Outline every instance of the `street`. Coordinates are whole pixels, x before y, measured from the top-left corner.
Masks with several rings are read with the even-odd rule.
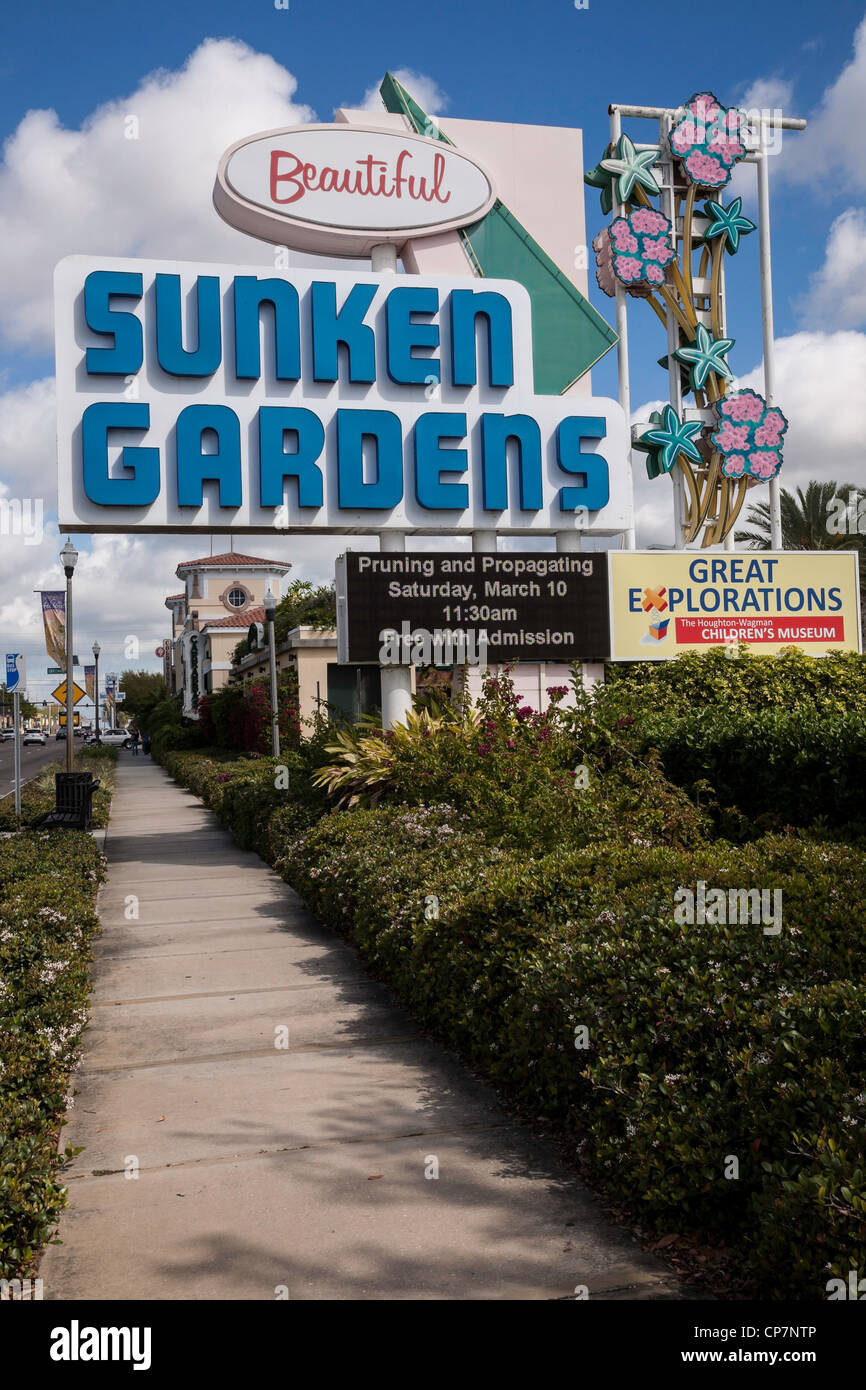
[[[22,781],[26,783],[34,777],[48,764],[65,758],[66,741],[57,741],[54,736],[46,737],[46,743],[44,747],[37,745],[22,746],[21,757]],[[14,742],[10,740],[0,743],[0,799],[14,792]],[[82,745],[83,740],[75,740],[76,753]]]

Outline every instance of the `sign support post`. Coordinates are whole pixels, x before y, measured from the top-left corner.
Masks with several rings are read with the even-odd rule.
[[[20,818],[21,812],[21,738],[20,715],[20,695],[17,688],[13,695],[13,715],[15,735],[14,742],[14,797],[16,818]]]

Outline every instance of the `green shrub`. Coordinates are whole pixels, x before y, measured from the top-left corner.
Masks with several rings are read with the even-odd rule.
[[[77,1059],[86,1018],[92,940],[99,926],[93,904],[105,863],[91,836],[77,831],[52,832],[26,831],[3,840],[0,858],[0,1278],[22,1277],[31,1271],[36,1254],[50,1237],[67,1198],[60,1175],[73,1150],[57,1154],[57,1132],[64,1119],[68,1076]]]
[[[100,785],[93,797],[93,824],[97,829],[107,826],[115,779],[117,748],[75,747],[75,765],[77,771],[89,771],[100,780]],[[34,826],[45,816],[55,809],[55,773],[66,771],[65,756],[42,768],[36,778],[26,784],[22,789],[22,826]],[[0,831],[15,829],[17,825],[14,808],[14,797],[10,796],[0,800]]]

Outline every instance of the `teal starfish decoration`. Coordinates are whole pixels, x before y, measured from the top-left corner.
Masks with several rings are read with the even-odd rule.
[[[599,164],[584,174],[584,183],[601,191],[600,201],[602,214],[606,216],[610,215],[612,211],[612,175],[604,171]]]
[[[619,201],[624,202],[630,199],[635,183],[641,184],[652,196],[660,193],[660,187],[651,171],[661,152],[657,146],[639,153],[628,135],[623,134],[617,143],[615,156],[602,159],[598,167],[616,177]]]
[[[722,235],[726,241],[726,249],[733,255],[739,250],[740,236],[756,230],[756,224],[741,215],[742,197],[737,197],[727,207],[710,200],[704,204],[705,215],[712,219],[712,223],[703,234],[706,241]]]
[[[635,441],[634,447],[648,453],[647,466],[648,477],[653,478],[664,472],[670,472],[680,453],[700,464],[704,461],[694,441],[704,427],[701,421],[687,422],[681,420],[673,407],[668,404],[661,413],[653,412],[649,420],[657,427],[646,432]]]
[[[690,365],[691,386],[694,391],[702,389],[711,371],[728,380],[733,380],[733,373],[724,358],[727,353],[735,345],[735,340],[724,338],[714,340],[703,324],[698,324],[696,343],[675,350],[674,356]]]

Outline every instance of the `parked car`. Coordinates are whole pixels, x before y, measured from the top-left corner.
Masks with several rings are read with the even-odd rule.
[[[45,735],[41,729],[29,729],[24,733],[22,744],[25,746],[33,744],[45,746],[46,742]]]
[[[15,737],[15,733],[14,729],[5,729],[0,732],[0,741],[13,741]]]
[[[130,742],[128,731],[123,729],[110,728],[101,730],[97,741],[95,733],[89,734],[85,741],[87,745],[102,744],[109,746],[115,746],[128,747]]]

